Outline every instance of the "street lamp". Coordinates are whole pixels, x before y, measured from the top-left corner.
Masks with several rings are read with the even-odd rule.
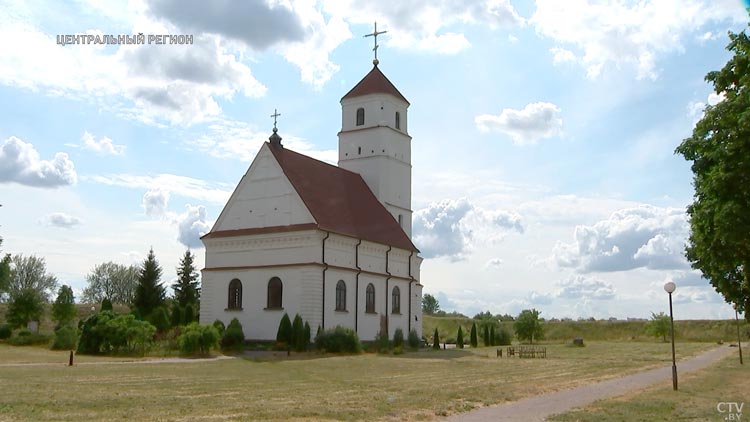
[[[678,389],[677,370],[676,366],[675,351],[674,330],[674,326],[672,304],[672,294],[676,289],[676,284],[670,281],[664,284],[664,289],[669,295],[669,308],[670,312],[671,334],[672,356],[672,372],[673,388],[676,392]]]
[[[741,366],[743,363],[743,357],[742,353],[741,342],[740,327],[738,317],[738,305],[735,305],[735,314],[737,331],[738,339],[739,356]]]

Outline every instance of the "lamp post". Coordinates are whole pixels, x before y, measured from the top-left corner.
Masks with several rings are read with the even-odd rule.
[[[673,313],[672,306],[672,294],[676,289],[676,284],[670,281],[664,284],[664,289],[669,295],[669,308],[670,312],[671,334],[672,356],[672,372],[673,388],[676,392],[678,389],[678,384],[676,363],[675,352],[674,329]]]
[[[737,331],[738,339],[739,357],[741,366],[743,363],[743,358],[741,344],[740,326],[739,322],[738,317],[737,305],[735,305],[735,314]]]

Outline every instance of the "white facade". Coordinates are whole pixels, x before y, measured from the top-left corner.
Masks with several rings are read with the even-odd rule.
[[[283,313],[293,318],[297,313],[310,324],[313,336],[318,327],[329,329],[340,325],[355,329],[363,341],[373,340],[381,329],[386,327],[390,338],[399,327],[406,336],[412,328],[422,337],[420,266],[422,259],[416,250],[404,249],[342,233],[323,229],[287,175],[275,148],[283,148],[266,143],[260,150],[230,198],[211,231],[202,239],[206,249],[205,267],[202,271],[200,323],[209,325],[218,319],[227,324],[234,318],[240,320],[247,340],[274,340]],[[411,239],[411,138],[407,132],[407,102],[390,94],[375,93],[342,100],[342,130],[339,134],[339,167],[360,174],[374,195],[399,224],[407,237]],[[280,306],[269,297],[269,282],[277,277],[282,283]],[[364,108],[364,123],[357,126],[357,111]],[[337,285],[345,287],[345,295],[337,294]],[[385,211],[380,211],[386,222],[390,221]],[[368,298],[369,285],[375,294]],[[394,225],[394,231],[404,236]]]

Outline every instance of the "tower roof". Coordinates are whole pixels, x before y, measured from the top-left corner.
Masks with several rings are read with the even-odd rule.
[[[342,100],[372,94],[389,94],[409,104],[408,100],[407,100],[379,69],[376,64],[371,71],[345,95],[342,98]]]

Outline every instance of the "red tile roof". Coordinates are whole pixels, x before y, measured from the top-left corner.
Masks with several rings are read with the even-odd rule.
[[[375,196],[359,174],[323,162],[281,147],[275,147],[267,144],[283,171],[316,221],[320,229],[411,251],[419,252],[395,219]]]
[[[344,95],[341,100],[362,96],[369,94],[380,93],[390,94],[409,104],[409,102],[375,65],[372,70],[356,85],[345,95]]]

